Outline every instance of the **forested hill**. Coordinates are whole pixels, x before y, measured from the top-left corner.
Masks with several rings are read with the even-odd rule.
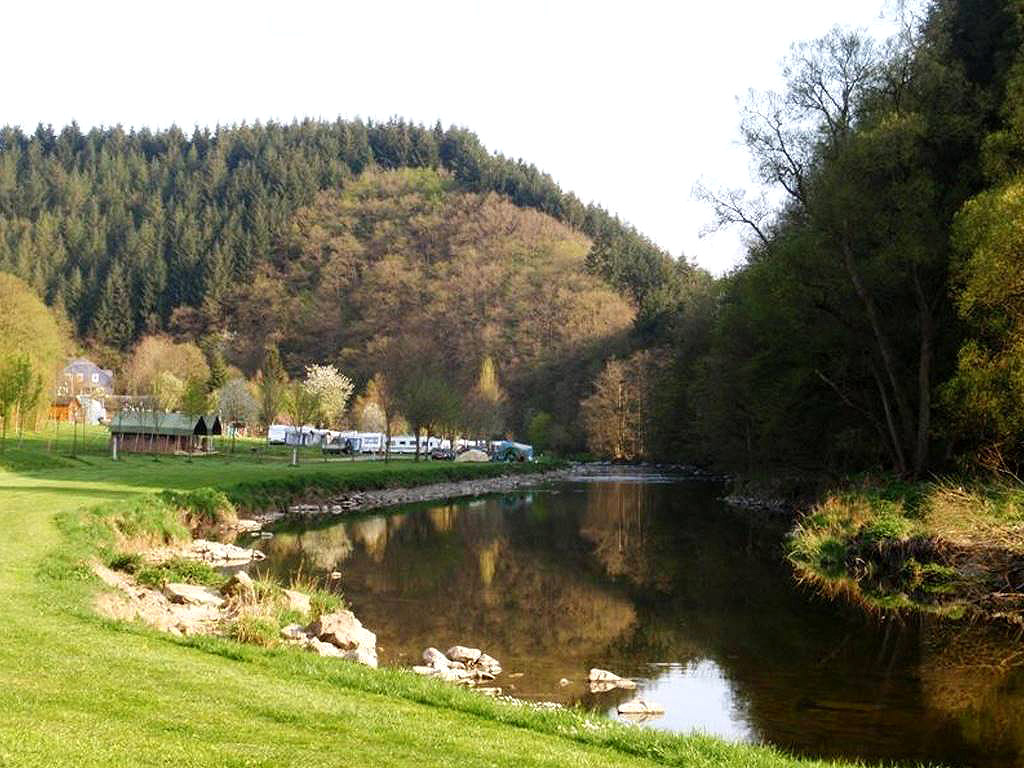
[[[330,360],[361,384],[383,370],[396,382],[417,382],[417,397],[407,399],[405,416],[417,423],[456,424],[470,416],[472,393],[484,360],[496,366],[508,400],[491,415],[499,418],[491,428],[522,433],[532,416],[543,411],[552,420],[559,448],[582,446],[586,440],[577,423],[578,405],[607,356],[627,348],[636,312],[631,302],[586,268],[590,239],[547,215],[515,206],[500,194],[465,192],[449,175],[428,168],[366,172],[341,191],[325,191],[295,213],[272,258],[255,268],[253,278],[231,292],[212,327],[230,361],[250,372],[262,367],[267,344],[279,350],[287,369],[300,372],[309,361]]]
[[[212,367],[222,353],[267,392],[267,373],[297,375],[312,361],[340,364],[363,388],[371,376],[424,385],[402,408],[412,423],[474,424],[483,433],[528,435],[540,448],[583,449],[605,456],[695,460],[746,473],[797,468],[819,476],[881,469],[915,477],[979,464],[1019,477],[1024,467],[1024,11],[1019,0],[933,0],[905,18],[899,35],[885,42],[842,28],[791,48],[779,92],[751,94],[740,115],[740,129],[761,182],[781,196],[779,206],[734,190],[705,190],[722,224],[743,227],[750,237],[746,261],[720,280],[669,256],[597,206],[586,206],[532,166],[488,153],[469,131],[403,123],[322,122],[228,127],[209,132],[38,129],[31,137],[10,129],[0,132],[0,269],[25,277],[50,305],[67,311],[80,341],[113,359],[155,331],[204,342]],[[509,397],[508,412],[472,413],[480,391],[496,392],[494,369]],[[380,386],[363,391],[385,403]]]
[[[421,126],[398,120],[381,123],[337,120],[222,127],[185,134],[175,127],[159,132],[113,128],[81,131],[75,123],[58,131],[41,126],[30,135],[12,127],[0,130],[0,269],[22,276],[51,304],[65,309],[79,337],[95,345],[125,350],[144,333],[175,328],[177,311],[191,327],[218,323],[224,299],[271,257],[295,210],[313,203],[319,191],[341,189],[364,171],[418,168],[446,170],[460,190],[473,193],[496,192],[519,206],[546,213],[594,241],[589,270],[610,280],[653,315],[676,271],[670,258],[642,236],[595,205],[586,206],[531,165],[488,153],[474,134],[464,129]]]

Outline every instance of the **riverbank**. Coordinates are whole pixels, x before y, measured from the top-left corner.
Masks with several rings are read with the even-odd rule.
[[[554,465],[540,471],[527,471],[516,474],[501,474],[493,476],[419,484],[411,484],[406,487],[360,490],[334,496],[325,500],[301,500],[287,507],[287,512],[272,511],[255,514],[246,519],[257,523],[259,527],[251,526],[243,519],[242,529],[257,533],[265,525],[271,524],[286,517],[307,518],[353,514],[400,504],[418,503],[436,500],[508,492],[568,478],[576,469]]]
[[[87,564],[95,557],[95,507],[125,505],[168,488],[183,490],[215,486],[240,499],[257,499],[256,489],[278,484],[304,489],[352,484],[355,473],[382,473],[370,482],[393,483],[396,472],[426,473],[413,467],[324,464],[298,468],[234,461],[128,457],[116,464],[102,457],[83,457],[33,472],[0,472],[0,504],[6,529],[0,541],[0,682],[0,764],[15,766],[73,765],[133,766],[143,764],[328,766],[343,760],[359,765],[421,765],[740,766],[834,765],[828,762],[794,760],[770,748],[732,745],[705,736],[678,736],[627,727],[576,711],[541,711],[497,701],[401,671],[372,669],[287,648],[260,648],[220,637],[175,637],[129,622],[105,620],[93,611],[93,601],[102,586]]]
[[[849,600],[880,613],[923,612],[953,619],[992,620],[1024,628],[1024,489],[1010,484],[941,482],[908,483],[867,479],[842,491],[831,493],[801,514],[789,541],[789,558],[799,578],[833,597]]]

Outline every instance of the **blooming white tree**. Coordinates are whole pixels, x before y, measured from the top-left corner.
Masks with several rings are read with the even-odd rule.
[[[383,410],[378,403],[370,401],[363,403],[361,408],[358,400],[355,407],[355,418],[356,428],[362,432],[378,432],[382,433],[386,431],[386,418]]]
[[[230,424],[249,424],[255,421],[258,415],[258,405],[247,384],[243,379],[231,379],[224,384],[219,391],[218,404],[221,417]]]
[[[226,382],[219,391],[218,404],[221,418],[228,423],[230,432],[232,452],[234,452],[235,439],[237,430],[237,425],[242,424],[248,425],[254,422],[258,415],[258,405],[247,384],[243,379],[233,379]]]
[[[325,421],[331,424],[337,424],[344,415],[354,387],[351,380],[332,365],[314,365],[306,366],[306,374],[304,385],[307,391],[316,396],[319,401],[321,413]]]

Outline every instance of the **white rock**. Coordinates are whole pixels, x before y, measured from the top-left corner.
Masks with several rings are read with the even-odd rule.
[[[438,676],[443,671],[434,667],[428,666],[415,665],[411,669],[416,674],[424,676]]]
[[[193,553],[201,559],[207,562],[214,562],[222,564],[243,563],[264,559],[264,553],[254,549],[239,547],[235,545],[200,539],[192,541],[191,549]]]
[[[305,630],[301,625],[292,623],[281,628],[280,633],[281,637],[286,640],[300,642],[305,641],[308,637]]]
[[[196,585],[177,583],[167,583],[162,592],[171,602],[198,605],[207,605],[219,608],[225,603],[224,599],[220,593],[210,588]]]
[[[359,663],[374,668],[378,668],[378,660],[374,648],[361,646],[355,649],[343,652],[341,657],[346,660]]]
[[[475,676],[473,672],[466,670],[462,670],[449,668],[441,671],[441,678],[449,682],[472,681]]]
[[[626,715],[660,715],[665,713],[664,707],[659,704],[638,698],[619,704],[617,710],[619,714]]]
[[[474,648],[458,645],[448,648],[446,655],[448,659],[462,662],[468,664],[474,664],[479,660],[482,654],[481,650]]]
[[[483,652],[478,658],[474,665],[478,667],[492,675],[496,675],[501,673],[502,669],[499,661],[493,657]]]
[[[340,649],[331,643],[313,637],[307,640],[306,647],[324,657],[335,657],[340,658],[344,655]]]
[[[438,669],[448,669],[450,665],[449,659],[440,651],[433,647],[429,647],[423,651],[422,658],[426,665]]]
[[[559,680],[559,686],[561,687],[565,687],[571,685],[571,681],[564,677]]]
[[[623,678],[609,671],[596,668],[591,668],[588,679],[591,685],[592,692],[602,692],[616,688],[631,690],[636,688],[636,683],[628,678]]]
[[[323,615],[309,626],[308,632],[323,640],[331,643],[343,650],[347,651],[359,648],[376,649],[376,635],[361,624],[351,611],[342,610],[337,612]]]
[[[237,571],[231,578],[224,588],[224,592],[232,595],[248,597],[254,596],[255,592],[255,588],[253,580],[246,571]]]

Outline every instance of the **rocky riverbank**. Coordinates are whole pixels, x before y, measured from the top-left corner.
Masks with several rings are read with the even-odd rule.
[[[291,645],[326,656],[377,666],[376,637],[331,593],[309,584],[306,592],[251,578],[244,568],[265,558],[260,550],[205,538],[196,538],[141,550],[130,547],[111,560],[119,564],[113,569],[97,563],[92,570],[112,590],[99,596],[96,607],[105,616],[125,620],[137,620],[175,635],[209,634],[226,636],[262,645]],[[408,487],[351,492],[318,504],[291,504],[287,513],[267,512],[237,520],[231,507],[220,523],[192,522],[192,535],[211,533],[225,540],[244,532],[255,537],[270,537],[263,527],[289,516],[304,517],[352,513],[398,504],[511,491],[568,476],[568,469]],[[152,573],[148,584],[139,576],[146,568]],[[284,616],[304,618],[304,623],[284,620]],[[158,582],[152,578],[153,571],[160,573]],[[192,520],[188,512],[182,512],[183,519]],[[216,575],[233,570],[231,577]]]
[[[131,575],[96,564],[92,568],[102,582],[115,591],[99,595],[96,608],[105,616],[122,620],[137,620],[157,629],[177,636],[210,635],[228,636],[266,646],[279,643],[294,646],[328,657],[340,658],[377,668],[376,635],[364,627],[352,612],[336,605],[330,612],[316,612],[311,595],[298,590],[281,588],[264,582],[256,582],[244,571],[239,571],[219,587],[181,582],[164,582],[159,588],[142,584]],[[302,617],[307,623],[292,622],[277,630],[278,617],[283,615]]]
[[[358,491],[339,495],[327,501],[314,503],[296,503],[289,506],[287,512],[267,511],[239,520],[235,528],[240,533],[259,535],[265,527],[287,518],[299,519],[352,514],[390,506],[469,496],[475,496],[513,491],[535,486],[541,483],[564,480],[578,472],[578,467],[555,470],[431,484],[413,487]]]

